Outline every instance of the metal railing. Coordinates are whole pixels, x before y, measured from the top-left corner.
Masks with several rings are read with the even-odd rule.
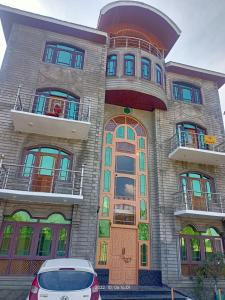
[[[212,193],[202,192],[191,190],[186,190],[188,191],[184,191],[175,193],[175,195],[176,211],[183,210],[192,210],[212,212],[223,213],[225,212],[225,194],[219,193]]]
[[[225,152],[225,136],[216,136],[215,139],[215,144],[207,144],[207,142],[205,139],[206,135],[202,133],[191,133],[187,131],[178,131],[178,132],[174,134],[172,138],[170,140],[170,147],[171,152],[172,152],[179,147],[185,147],[197,149],[208,150],[218,152]]]
[[[44,115],[72,120],[76,120],[81,121],[90,122],[90,104],[85,104],[62,97],[52,96],[48,96],[40,93],[34,94],[27,93],[21,91],[21,86],[19,86],[17,91],[16,98],[14,106],[14,110],[29,112],[40,115]]]
[[[11,164],[0,163],[0,189],[14,190],[36,192],[57,193],[62,194],[66,194],[77,195],[82,196],[83,190],[84,166],[83,164],[80,171],[76,171],[68,169],[57,169],[53,168],[51,169],[32,166]]]
[[[155,46],[147,41],[144,40],[139,38],[126,36],[117,36],[115,37],[111,37],[110,40],[110,48],[118,48],[122,47],[131,48],[138,48],[151,54],[158,57],[158,58],[163,59],[164,57],[164,53]]]

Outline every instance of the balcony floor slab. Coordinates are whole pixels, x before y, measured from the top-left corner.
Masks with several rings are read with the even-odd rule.
[[[182,217],[199,218],[216,219],[225,219],[225,213],[215,212],[204,211],[194,210],[181,210],[174,212],[174,215],[178,217]]]

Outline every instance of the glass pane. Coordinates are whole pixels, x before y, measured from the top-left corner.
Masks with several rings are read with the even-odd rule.
[[[135,174],[135,159],[131,157],[127,156],[116,156],[116,168],[115,168],[117,173]]]
[[[140,186],[139,188],[140,190],[140,195],[142,196],[146,196],[146,177],[145,175],[141,175],[140,178],[139,182]]]
[[[187,259],[187,248],[186,241],[182,236],[180,239],[180,251],[181,259],[182,261],[186,261]]]
[[[40,172],[37,172],[41,175],[53,176],[53,172],[55,161],[55,157],[51,156],[47,156],[48,155],[44,156],[41,156],[40,159],[40,163],[38,171]]]
[[[111,167],[110,166],[112,165],[112,148],[108,147],[106,147],[105,152],[105,166]]]
[[[116,133],[116,137],[119,138],[124,138],[124,130],[125,130],[124,126],[121,126],[117,128]]]
[[[23,222],[38,222],[38,219],[31,218],[29,214],[25,211],[19,211],[13,214],[14,215],[4,217],[4,220],[10,221]]]
[[[134,200],[134,179],[133,179],[126,177],[116,177],[115,180],[115,198],[130,199]]]
[[[106,192],[110,192],[111,178],[111,172],[109,170],[105,170],[107,171],[104,171],[104,191]]]
[[[26,256],[30,255],[30,250],[32,238],[33,233],[33,229],[32,227],[24,226],[20,228],[18,238],[17,236],[16,250],[15,255],[22,256]]]
[[[112,133],[109,133],[109,131],[106,135],[106,144],[112,144],[112,141],[113,137]]]
[[[8,255],[9,253],[10,246],[12,234],[13,234],[13,229],[12,225],[7,225],[9,226],[6,226],[4,230],[2,239],[0,249],[0,255]]]
[[[200,240],[196,238],[192,238],[191,241],[191,249],[192,261],[199,261],[201,260],[200,245]]]
[[[51,63],[52,62],[52,58],[53,54],[54,51],[52,47],[46,47],[45,53],[44,62]]]
[[[76,99],[76,103],[75,101],[69,101],[67,105],[67,111],[66,118],[68,119],[77,120],[78,118],[79,110],[80,102],[79,104],[79,99]]]
[[[127,142],[116,142],[116,151],[121,152],[130,153],[134,154],[135,152],[135,145]]]
[[[195,197],[201,197],[202,195],[202,191],[201,182],[198,180],[192,180],[192,187],[193,193]]]
[[[109,237],[110,235],[110,221],[108,220],[99,220],[99,237]]]
[[[55,214],[51,214],[47,219],[40,219],[40,223],[45,223],[60,224],[71,224],[71,220],[66,220],[63,215],[57,213],[53,213]]]
[[[116,71],[117,57],[116,55],[112,55],[108,57],[107,62],[107,76],[114,76],[116,75]]]
[[[107,217],[109,216],[109,198],[106,196],[103,197],[102,210],[102,216]]]
[[[51,148],[41,148],[40,147],[39,152],[43,153],[54,154],[63,154],[67,155],[68,154],[64,152],[57,149]]]
[[[100,252],[98,264],[102,265],[106,265],[107,263],[107,243],[105,242],[101,242],[100,245]]]
[[[129,127],[127,127],[127,136],[128,140],[135,140],[135,134],[133,129]]]
[[[149,240],[149,228],[148,224],[140,223],[139,222],[138,229],[138,236],[139,240]]]
[[[206,232],[201,234],[202,235],[211,236],[216,237],[220,237],[220,234],[213,228],[208,228]]]
[[[139,148],[141,149],[145,149],[145,142],[144,138],[140,138],[139,141]]]
[[[80,69],[84,68],[83,67],[84,54],[82,53],[76,53],[74,59],[74,67]]]
[[[69,172],[69,168],[70,160],[66,157],[65,157],[60,160],[60,170],[58,174],[59,181],[60,180],[65,181],[69,179],[69,177],[71,174],[70,170]]]
[[[212,199],[211,186],[210,182],[207,181],[205,184],[205,187],[207,195],[206,195],[208,200],[211,201]]]
[[[57,249],[56,256],[65,256],[66,254],[66,249],[68,237],[68,233],[66,229],[64,228],[62,228],[59,233],[59,236]]]
[[[35,96],[35,99],[33,108],[33,112],[39,114],[44,114],[45,112],[46,98],[46,96],[42,95],[38,95],[40,96]]]
[[[141,152],[139,154],[139,170],[141,171],[145,171],[145,153]]]
[[[56,63],[59,64],[71,66],[72,58],[72,54],[68,52],[64,51],[58,51],[57,54],[57,58]]]
[[[29,177],[32,173],[35,159],[35,155],[31,153],[30,153],[26,156],[25,161],[25,166],[24,164],[22,175],[25,177]]]
[[[147,266],[147,250],[148,252],[147,248],[148,249],[147,245],[143,244],[142,246],[141,244],[141,252],[140,250],[141,254],[141,266]]]
[[[210,239],[206,239],[204,240],[205,254],[206,258],[210,258],[211,255],[212,257],[213,251],[212,241]]]
[[[140,203],[140,219],[142,220],[146,220],[147,218],[147,205],[145,200],[141,200]]]
[[[186,101],[191,101],[192,97],[191,89],[187,88],[183,88],[182,91],[182,99]]]
[[[191,226],[188,226],[184,228],[179,232],[182,234],[195,235],[199,235],[199,232],[195,231]]]
[[[47,227],[46,228],[42,228],[40,233],[39,238],[37,250],[37,256],[49,256],[51,253],[52,240],[53,236],[52,229]]]
[[[135,207],[130,205],[127,205],[119,204],[114,206],[114,221],[113,219],[114,224],[134,225],[135,225],[136,222],[135,217]]]

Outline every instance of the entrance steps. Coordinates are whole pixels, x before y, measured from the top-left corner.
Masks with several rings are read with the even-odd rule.
[[[170,288],[163,286],[130,286],[124,287],[109,285],[111,286],[102,286],[101,289],[101,294],[102,300],[171,300],[171,292]],[[188,299],[187,297],[183,295],[176,291],[174,291],[174,300],[184,300]]]

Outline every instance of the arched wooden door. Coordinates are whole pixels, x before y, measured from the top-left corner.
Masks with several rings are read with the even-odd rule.
[[[149,225],[148,192],[147,145],[147,139],[145,131],[142,125],[136,120],[127,116],[119,116],[108,121],[105,127],[104,136],[102,168],[100,202],[99,225],[97,259],[97,268],[104,268],[109,269],[109,284],[137,284],[138,280],[138,269],[149,269]]]

